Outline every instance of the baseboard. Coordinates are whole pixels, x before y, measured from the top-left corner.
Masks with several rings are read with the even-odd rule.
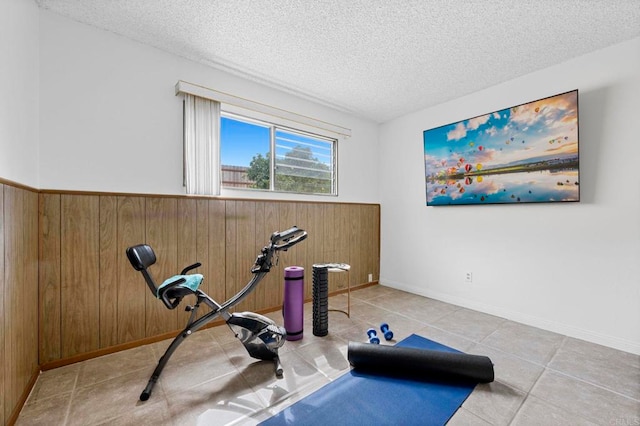
[[[19,415],[36,383],[38,377],[40,373],[40,368],[36,368],[31,377],[29,381],[12,412],[8,418],[6,424],[8,426],[13,426],[17,421]]]
[[[441,301],[507,319],[527,325],[579,339],[638,355],[640,355],[640,342],[623,339],[584,329],[571,325],[553,321],[524,313],[452,295],[385,279],[381,277],[380,284],[389,287]]]
[[[43,363],[40,367],[41,371],[45,371],[80,362],[129,349],[154,343],[164,340],[174,338],[182,329],[181,329],[129,342],[108,347],[88,352],[83,353],[73,356]],[[207,324],[200,329],[201,330],[224,324],[223,319],[219,319]]]

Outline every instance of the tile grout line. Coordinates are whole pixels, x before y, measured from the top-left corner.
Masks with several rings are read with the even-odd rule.
[[[545,370],[549,370],[549,371],[565,377],[594,387],[616,395],[632,401],[640,403],[640,399],[637,399],[628,395],[623,394],[619,392],[596,383],[577,377],[565,372],[549,367],[545,367]]]
[[[547,366],[545,365],[539,375],[538,375],[528,391],[526,392],[525,397],[521,402],[509,423],[509,425],[513,424],[513,423],[527,400],[531,397],[538,398],[531,393],[540,380],[547,368]],[[553,405],[555,407],[561,409],[564,411],[566,411],[560,407]],[[563,344],[561,343],[560,347]],[[563,341],[564,343],[564,338]]]
[[[73,386],[70,395],[68,404],[63,423],[63,425],[67,425],[68,424],[73,400],[75,396],[76,391],[81,369],[82,369],[82,363],[77,369],[77,371],[75,375]]]
[[[565,408],[555,404],[554,401],[552,401],[537,395],[533,395],[531,391],[526,394],[525,398],[514,415],[509,425],[511,425],[522,408],[525,402],[531,398],[537,399],[545,403],[562,412],[568,413],[573,416],[576,416],[586,421],[592,422],[591,420],[579,414],[574,413],[569,411]],[[544,369],[538,377],[530,390],[533,390],[547,370],[552,371],[556,371],[544,366]]]
[[[556,358],[560,350],[565,344],[570,337],[565,335],[562,342],[545,367],[545,369],[566,377],[595,387],[617,395],[631,400],[633,401],[640,402],[640,400],[628,395],[623,394],[613,389],[611,389],[603,385],[575,376],[563,371],[556,369],[551,366],[552,361]]]

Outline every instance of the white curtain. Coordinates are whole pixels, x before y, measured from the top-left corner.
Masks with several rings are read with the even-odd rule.
[[[188,94],[185,94],[184,125],[184,152],[185,182],[187,194],[208,195],[220,195],[220,156],[219,139],[220,103]]]

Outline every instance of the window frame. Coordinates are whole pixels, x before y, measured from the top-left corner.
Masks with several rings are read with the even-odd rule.
[[[224,118],[235,120],[262,127],[268,127],[270,136],[269,143],[269,189],[225,186],[223,181],[220,184],[222,189],[229,190],[290,194],[317,196],[338,196],[338,146],[340,138],[335,135],[323,134],[313,130],[309,130],[308,126],[300,125],[293,126],[287,123],[280,122],[262,114],[257,114],[251,111],[244,110],[238,111],[238,109],[222,103],[221,107],[220,120]],[[330,148],[330,154],[331,192],[312,192],[290,191],[276,188],[277,163],[276,160],[276,135],[278,131],[315,139],[329,144]],[[223,141],[221,137],[219,143],[219,149],[222,150]],[[221,159],[220,168],[221,174],[223,165]]]

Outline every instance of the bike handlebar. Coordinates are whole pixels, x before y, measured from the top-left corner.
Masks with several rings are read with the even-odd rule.
[[[260,273],[268,273],[272,265],[271,260],[274,253],[281,250],[285,251],[289,248],[307,238],[307,232],[295,226],[284,231],[279,232],[275,232],[271,235],[269,245],[263,248],[260,255],[257,258],[251,270],[251,272],[255,274]]]
[[[275,250],[285,250],[294,245],[302,241],[307,238],[307,232],[295,226],[291,228],[284,231],[279,232],[275,232],[272,234],[270,239],[271,245]]]

